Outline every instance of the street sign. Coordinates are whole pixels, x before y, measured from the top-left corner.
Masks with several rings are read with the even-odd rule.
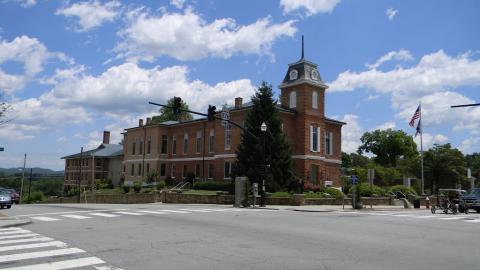
[[[357,184],[358,182],[358,177],[355,175],[351,175],[350,178],[351,183],[353,184]]]
[[[222,126],[227,127],[228,123],[229,125],[228,120],[230,120],[230,111],[224,108],[222,112],[221,111]]]
[[[254,197],[258,197],[258,183],[253,183],[252,188],[252,192]]]
[[[375,173],[374,169],[368,169],[368,179],[370,184],[373,184],[374,178],[375,177]]]
[[[4,151],[4,147],[0,147],[0,151]]]

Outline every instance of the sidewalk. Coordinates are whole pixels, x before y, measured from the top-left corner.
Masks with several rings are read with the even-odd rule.
[[[362,209],[356,210],[358,209],[353,209],[351,205],[345,205],[344,210],[342,205],[315,205],[297,206],[275,205],[267,205],[267,207],[262,209],[281,210],[301,211],[308,212],[321,212],[344,211],[423,211],[430,210],[424,207],[419,209],[411,208],[405,208],[402,206],[378,205],[374,205],[372,209],[368,204]]]
[[[27,219],[14,218],[4,214],[0,213],[0,228],[4,228],[18,226],[26,225],[31,223],[31,220]]]

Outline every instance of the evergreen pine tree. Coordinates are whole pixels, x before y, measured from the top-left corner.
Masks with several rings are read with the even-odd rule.
[[[261,86],[256,92],[252,99],[253,106],[246,117],[245,128],[258,138],[255,138],[244,133],[242,135],[241,142],[237,149],[237,154],[236,175],[247,176],[251,183],[258,182],[260,188],[264,175],[266,180],[266,189],[273,192],[281,190],[287,190],[290,184],[293,179],[291,153],[290,147],[283,134],[281,126],[282,124],[279,114],[276,108],[276,102],[273,98],[272,86],[263,81]],[[265,138],[265,163],[270,165],[265,172],[264,168],[263,141]],[[261,129],[261,125],[264,121],[267,126],[267,130],[264,135]]]

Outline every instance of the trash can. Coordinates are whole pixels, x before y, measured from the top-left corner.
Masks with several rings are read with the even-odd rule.
[[[418,198],[414,198],[413,205],[414,203],[414,208],[420,208],[420,199]]]

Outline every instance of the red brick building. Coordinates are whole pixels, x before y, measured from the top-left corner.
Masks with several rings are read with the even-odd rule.
[[[224,128],[220,121],[210,122],[205,118],[184,122],[169,121],[159,124],[152,124],[151,119],[147,118],[145,124],[141,118],[138,126],[126,129],[124,135],[124,154],[123,167],[126,183],[145,179],[149,173],[155,171],[162,180],[168,176],[177,180],[185,178],[188,173],[193,173],[197,179],[208,179],[219,180],[230,179],[232,165],[236,158],[235,152],[241,137],[241,130],[234,127]],[[280,102],[277,106],[283,123],[282,129],[292,149],[293,155],[295,174],[306,181],[325,186],[340,186],[341,142],[341,128],[345,123],[325,117],[325,91],[327,87],[323,82],[317,69],[317,65],[302,58],[298,61],[289,65],[288,70],[283,81],[279,87],[281,89]],[[244,123],[245,118],[252,105],[243,103],[241,98],[236,98],[234,107],[230,109],[230,120],[240,124]]]

